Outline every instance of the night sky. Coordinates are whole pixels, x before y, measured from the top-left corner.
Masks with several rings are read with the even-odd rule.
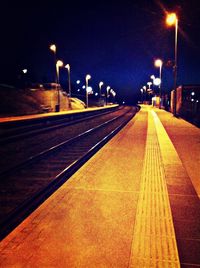
[[[167,27],[165,21],[166,11],[174,11],[178,14],[179,20],[178,45],[178,84],[200,84],[200,0],[172,1],[132,1],[125,0],[121,1],[75,1],[47,1],[40,3],[36,1],[19,2],[15,3],[9,2],[1,4],[1,15],[0,19],[1,35],[0,83],[14,84],[22,69],[27,67],[28,71],[27,76],[29,81],[37,83],[54,82],[54,61],[53,54],[49,49],[50,44],[55,43],[57,47],[57,57],[71,66],[71,79],[73,84],[79,78],[82,82],[87,73],[91,74],[92,78],[90,82],[95,89],[99,81],[104,81],[105,86],[109,85],[116,91],[118,95],[126,99],[131,99],[140,92],[140,88],[150,81],[150,75],[159,76],[159,69],[154,67],[154,59],[160,58],[164,61],[163,72],[163,91],[169,91],[173,86],[173,69],[166,63],[174,60],[174,27]],[[67,85],[67,70],[61,70],[60,79],[63,86]]]

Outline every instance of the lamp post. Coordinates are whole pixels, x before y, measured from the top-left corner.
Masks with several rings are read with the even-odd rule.
[[[106,106],[108,103],[108,93],[111,87],[109,86],[107,86],[106,91]]]
[[[70,73],[70,65],[68,64],[66,65],[65,66],[66,70],[67,68],[68,74],[68,87],[69,93],[69,97],[71,97],[71,86]]]
[[[103,81],[99,82],[99,94],[101,100],[101,87],[102,87],[104,83],[102,82]]]
[[[154,63],[155,67],[159,67],[159,76],[160,80],[159,89],[159,95],[160,99],[159,104],[159,108],[161,108],[161,88],[162,78],[161,80],[162,73],[162,69],[163,61],[160,59],[158,59],[154,61]]]
[[[86,108],[88,108],[88,80],[92,78],[91,77],[89,74],[87,74],[85,79],[86,81]]]
[[[57,91],[57,101],[56,112],[59,112],[60,110],[60,91],[59,76],[59,68],[63,66],[63,62],[60,60],[59,59],[56,63],[56,75],[57,85],[56,83]]]
[[[56,70],[55,78],[55,82],[57,85],[57,70],[56,63],[57,65],[56,52],[56,45],[55,44],[51,44],[53,45],[49,45],[51,46],[49,47],[52,52],[53,50],[54,56],[54,60],[56,69],[55,72]]]
[[[150,86],[152,85],[152,82],[147,82],[147,84],[149,87],[149,92],[151,90]]]
[[[146,86],[143,86],[143,92],[145,92],[144,100],[146,103],[146,90],[147,90]]]
[[[166,24],[170,26],[175,25],[175,51],[174,68],[174,90],[173,113],[175,117],[176,115],[176,103],[177,99],[176,92],[177,74],[177,45],[178,29],[178,19],[175,13],[171,13],[167,14],[166,20]]]

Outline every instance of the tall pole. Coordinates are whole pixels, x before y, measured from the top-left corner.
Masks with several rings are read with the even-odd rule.
[[[161,62],[159,69],[159,76],[160,80],[159,89],[159,94],[160,98],[159,105],[159,109],[161,109],[161,105],[162,97],[161,90],[162,76],[162,64]]]
[[[161,85],[162,79],[161,81],[162,77],[162,69],[163,61],[160,59],[156,59],[154,63],[155,67],[159,67],[159,77],[160,81],[159,86],[159,108],[161,108],[161,102],[162,98],[161,93]]]
[[[103,86],[103,82],[99,82],[99,94],[101,100],[101,87]]]
[[[177,105],[177,92],[176,88],[177,84],[177,41],[178,37],[177,39],[178,35],[178,19],[176,16],[175,27],[175,56],[174,71],[174,116],[178,115],[177,114],[176,103]]]
[[[178,30],[178,19],[175,13],[169,13],[166,18],[166,21],[167,25],[172,26],[170,25],[175,25],[175,53],[174,58],[175,56],[174,63],[174,90],[173,107],[173,115],[176,116],[177,114],[176,108],[177,98],[176,83],[177,85],[177,46]]]
[[[59,92],[60,94],[59,90],[60,92],[59,87],[59,67],[57,63],[56,66],[56,78],[57,84],[56,82],[57,92],[57,107],[56,111],[59,112],[60,110],[60,96]]]
[[[68,64],[66,65],[65,66],[66,70],[67,68],[68,74],[68,87],[69,93],[69,97],[71,97],[71,85],[70,72],[70,65]]]
[[[85,78],[86,82],[86,108],[88,108],[88,81],[91,77],[89,74],[85,76],[87,77]]]
[[[106,91],[106,106],[108,103],[108,93],[110,89],[110,86],[107,86]]]
[[[62,67],[63,66],[63,62],[59,60],[58,60],[56,64],[56,68],[57,82],[57,107],[56,111],[59,112],[60,110],[60,91],[59,76],[59,67]]]

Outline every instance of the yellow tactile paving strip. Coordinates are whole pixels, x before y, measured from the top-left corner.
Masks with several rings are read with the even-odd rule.
[[[148,127],[146,149],[139,197],[136,215],[136,222],[135,222],[133,238],[129,267],[180,267],[180,265],[177,247],[171,211],[165,178],[164,170],[154,119],[157,116],[148,111]],[[158,127],[162,128],[162,124]]]

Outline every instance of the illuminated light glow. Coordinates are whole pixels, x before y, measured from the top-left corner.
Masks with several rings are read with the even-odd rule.
[[[149,89],[152,84],[152,82],[147,82],[147,84],[149,87]]]
[[[114,97],[116,96],[116,92],[114,91],[112,91],[113,98]]]
[[[58,60],[56,64],[58,67],[62,67],[63,66],[63,62],[60,60]]]
[[[28,71],[27,69],[23,69],[22,71],[25,75]]]
[[[142,88],[140,89],[141,93],[143,93],[143,89]]]
[[[99,87],[100,87],[104,84],[101,80],[101,82],[99,82]]]
[[[143,89],[146,90],[146,86],[143,86]]]
[[[191,92],[191,95],[194,96],[195,94],[195,92]]]
[[[77,89],[78,93],[80,90],[81,89]]]
[[[81,87],[84,89],[87,87],[84,85]]]
[[[166,20],[166,24],[170,26],[172,25],[176,25],[175,24],[177,20],[177,17],[175,13],[169,13],[167,16]]]
[[[121,102],[124,104],[125,104],[125,101]]]
[[[156,59],[154,63],[155,67],[161,67],[163,63],[161,59]]]
[[[194,99],[191,99],[192,102],[194,102]]]
[[[65,68],[69,70],[70,70],[70,65],[68,64],[64,66],[66,67]]]
[[[91,75],[87,74],[86,76],[86,80],[87,80],[91,79]]]
[[[200,100],[196,100],[197,104],[199,101]]]
[[[98,93],[96,91],[95,96],[98,96]]]
[[[88,94],[92,94],[93,92],[93,91],[92,87],[88,86],[87,89]]]
[[[106,89],[107,89],[107,91],[111,89],[110,85],[109,87],[108,85]]]
[[[55,54],[56,50],[56,46],[57,45],[54,44],[50,45],[50,50],[52,50]]]
[[[154,77],[156,76],[152,75],[149,77],[153,80],[156,78]]]
[[[76,83],[79,84],[80,84],[80,80],[77,80]]]
[[[153,80],[153,84],[157,86],[159,86],[161,83],[161,79],[160,78],[156,78]]]

